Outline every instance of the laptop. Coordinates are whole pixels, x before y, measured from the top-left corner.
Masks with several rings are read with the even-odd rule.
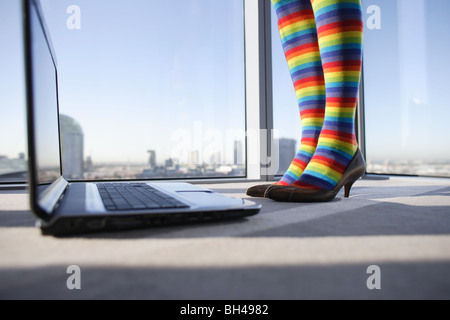
[[[194,223],[208,221],[219,221],[242,218],[254,215],[260,211],[261,205],[248,200],[228,196],[185,182],[161,181],[71,182],[65,179],[62,174],[59,123],[57,68],[54,52],[39,2],[35,0],[23,0],[27,112],[30,206],[44,235],[60,236],[93,232],[129,229],[175,224]]]

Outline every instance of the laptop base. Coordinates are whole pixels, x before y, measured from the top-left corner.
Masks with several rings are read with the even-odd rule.
[[[61,217],[55,221],[48,223],[44,222],[40,222],[40,227],[43,235],[51,235],[59,237],[110,231],[140,229],[167,226],[200,224],[217,221],[226,221],[242,219],[249,216],[256,215],[260,209],[218,211],[192,212],[169,213],[142,214],[112,215],[96,216],[88,217],[84,216],[80,217]]]

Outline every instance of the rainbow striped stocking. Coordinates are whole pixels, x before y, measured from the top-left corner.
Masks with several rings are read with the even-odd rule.
[[[325,107],[325,84],[318,42],[316,25],[312,6],[310,0],[271,0],[277,15],[281,41],[296,93],[300,114],[302,130],[301,143],[298,152],[282,178],[277,184],[288,186],[297,181],[314,154],[323,122]]]
[[[361,72],[363,28],[361,0],[311,0],[312,7],[314,12],[322,64],[325,79],[326,99],[325,117],[323,125],[315,152],[299,179],[291,185],[303,188],[331,190],[338,184],[358,147],[355,134],[355,115],[358,91]]]

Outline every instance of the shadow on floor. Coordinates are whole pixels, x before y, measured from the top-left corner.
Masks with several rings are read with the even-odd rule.
[[[380,290],[369,290],[366,283],[371,274],[367,273],[368,264],[338,265],[318,265],[281,267],[264,267],[242,268],[235,267],[211,268],[150,268],[91,266],[80,266],[81,275],[80,280],[82,290],[67,290],[66,281],[70,275],[66,273],[68,266],[52,266],[37,268],[0,268],[0,299],[112,299],[193,300],[199,299],[236,300],[268,300],[337,299],[450,299],[450,263],[415,263],[390,263],[380,264]],[[168,315],[175,310],[166,310]]]
[[[359,209],[338,213],[315,219],[274,228],[269,228],[263,231],[246,234],[245,237],[316,237],[339,236],[365,236],[388,235],[445,235],[450,234],[450,212],[449,207],[443,206],[413,206],[401,204],[389,203],[378,203]]]
[[[32,215],[30,211],[0,211],[0,228],[9,227],[34,227],[36,223],[36,218]]]

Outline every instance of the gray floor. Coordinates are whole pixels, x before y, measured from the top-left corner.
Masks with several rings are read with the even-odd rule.
[[[0,299],[233,299],[450,299],[450,179],[392,177],[388,180],[363,179],[356,183],[349,199],[342,198],[342,192],[333,202],[313,204],[278,203],[268,199],[255,199],[264,206],[260,214],[243,220],[191,226],[182,226],[109,233],[61,239],[41,235],[28,208],[26,191],[0,191]],[[228,183],[206,185],[212,189],[234,196],[245,197],[245,190],[254,183]],[[78,265],[81,270],[81,290],[69,290],[65,284],[69,276],[66,272],[69,265]],[[381,289],[369,290],[367,268],[372,265],[379,265]]]

